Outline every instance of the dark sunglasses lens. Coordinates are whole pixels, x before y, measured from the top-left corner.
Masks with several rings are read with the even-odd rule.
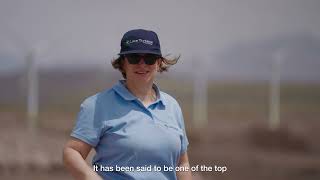
[[[138,55],[133,55],[135,54],[126,56],[128,60],[129,63],[132,64],[138,64],[140,60],[141,57]]]
[[[150,65],[156,64],[155,63],[158,58],[158,56],[154,55],[146,55],[144,58],[144,60],[145,64]]]
[[[139,64],[139,63],[142,57],[143,59],[145,64],[150,65],[151,65],[155,64],[156,60],[160,57],[159,56],[150,54],[150,55],[141,56],[141,55],[136,54],[133,54],[125,56],[127,57],[129,63],[132,64]]]

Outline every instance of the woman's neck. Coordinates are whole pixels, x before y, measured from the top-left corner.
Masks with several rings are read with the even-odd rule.
[[[126,86],[129,91],[135,96],[146,106],[150,104],[156,100],[156,93],[154,89],[153,88],[153,83],[147,83],[149,84],[143,83],[138,83],[131,81],[126,80]]]

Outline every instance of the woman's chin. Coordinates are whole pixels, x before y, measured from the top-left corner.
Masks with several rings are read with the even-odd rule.
[[[150,73],[149,75],[139,75],[135,76],[134,81],[136,83],[140,83],[138,82],[145,83],[153,82],[154,77],[153,79],[151,75],[150,77]]]

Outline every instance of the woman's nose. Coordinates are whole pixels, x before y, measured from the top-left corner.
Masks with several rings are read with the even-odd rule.
[[[140,57],[139,63],[137,64],[145,64],[144,59],[144,57]]]

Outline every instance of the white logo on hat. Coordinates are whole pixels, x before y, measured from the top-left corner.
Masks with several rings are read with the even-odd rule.
[[[142,39],[138,39],[134,40],[128,40],[127,39],[126,44],[139,43],[143,43],[149,45],[153,45],[153,41]]]

